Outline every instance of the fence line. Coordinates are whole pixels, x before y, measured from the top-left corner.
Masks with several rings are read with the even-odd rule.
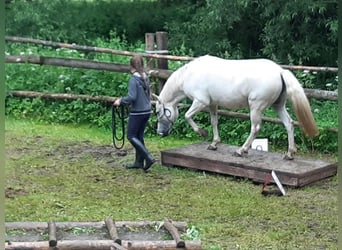
[[[117,50],[105,48],[89,46],[72,44],[55,42],[29,38],[10,36],[6,36],[4,40],[10,42],[29,43],[38,44],[46,46],[50,46],[56,48],[65,48],[84,51],[90,52],[94,52],[114,54],[118,55],[131,56],[138,53],[134,52]],[[330,67],[310,66],[280,65],[281,67],[292,70],[300,70],[334,72],[338,72],[338,67]],[[163,59],[181,61],[190,61],[196,58],[193,57],[165,55],[154,53],[151,50],[150,53],[139,53],[148,58]]]
[[[78,95],[74,94],[56,93],[49,93],[29,91],[11,91],[9,94],[12,96],[24,98],[41,98],[45,99],[68,100],[77,100],[79,99],[85,101],[92,101],[101,102],[110,107],[117,97],[105,96],[100,96]],[[218,114],[246,120],[249,120],[250,118],[249,114],[244,113],[240,113],[221,109],[222,110],[218,110]],[[271,118],[262,116],[262,120],[264,121],[278,124],[282,124],[281,120],[277,118]],[[338,133],[338,128],[326,128],[327,131]],[[294,121],[294,125],[299,126],[299,123],[296,121]],[[181,108],[183,108],[187,105],[180,105]],[[208,110],[204,110],[202,111],[209,112]]]
[[[90,60],[81,59],[59,58],[54,57],[32,56],[10,56],[6,55],[5,60],[8,63],[29,63],[43,65],[47,65],[69,67],[73,67],[87,69],[100,70],[104,70],[117,72],[128,73],[129,71],[129,66],[124,64],[120,64],[104,62],[98,62]],[[336,101],[338,98],[338,93],[335,91],[330,91],[314,89],[304,89],[305,93],[307,97],[311,98]],[[164,69],[152,69],[148,71],[150,75],[157,78],[166,79],[171,75],[173,71]]]
[[[29,63],[43,65],[59,66],[98,70],[103,70],[126,73],[129,73],[129,66],[124,64],[111,63],[107,62],[98,62],[90,60],[78,59],[37,56],[18,56],[6,55],[5,62],[10,63]],[[10,37],[6,36],[4,40],[12,42],[18,42],[39,44],[59,48],[65,48],[92,52],[107,53],[127,56],[131,56],[137,53],[126,51],[112,50],[112,49],[87,46],[83,46],[72,44],[54,42],[28,38],[16,37]],[[117,97],[103,96],[93,96],[58,93],[48,93],[28,91],[10,91],[9,94],[18,97],[41,98],[50,99],[71,100],[82,99],[80,100],[102,102],[110,105]],[[304,89],[306,95],[310,98],[329,100],[338,100],[338,95],[337,91],[329,91],[314,89]],[[337,72],[339,68],[331,67],[295,66],[291,65],[280,65],[281,67],[293,70],[328,71],[333,72]],[[193,57],[186,57],[156,54],[152,51],[148,53],[139,53],[148,58],[149,58],[184,61],[190,61],[194,59]],[[171,75],[173,71],[165,69],[148,69],[151,76],[161,79],[166,79]],[[249,114],[235,112],[224,110],[218,110],[218,113],[224,115],[242,119],[249,119]],[[281,123],[280,119],[274,118],[262,117],[263,121],[275,123]],[[337,128],[327,128],[328,131],[337,133],[338,132]],[[298,121],[293,124],[298,126]]]

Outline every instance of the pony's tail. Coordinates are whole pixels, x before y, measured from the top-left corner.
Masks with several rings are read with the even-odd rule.
[[[281,74],[282,80],[286,83],[287,93],[292,104],[298,121],[303,129],[306,135],[311,137],[318,136],[319,132],[314,119],[309,102],[305,94],[304,90],[297,79],[293,74],[293,73],[288,70],[283,70]]]

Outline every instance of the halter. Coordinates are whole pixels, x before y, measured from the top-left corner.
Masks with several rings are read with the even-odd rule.
[[[163,112],[161,116],[158,116],[158,121],[160,117],[161,118],[165,116],[166,120],[170,123],[173,124],[173,121],[170,120],[171,114],[171,110],[167,108],[165,108],[164,104],[162,104]],[[164,111],[168,111],[169,112],[169,116],[165,114],[167,113],[166,112]]]

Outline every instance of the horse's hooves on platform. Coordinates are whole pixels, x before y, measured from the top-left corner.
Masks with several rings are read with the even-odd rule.
[[[233,156],[238,157],[246,157],[248,154],[248,152],[242,152],[242,154],[235,151],[233,154]]]
[[[211,145],[209,145],[207,149],[210,150],[214,150],[212,151],[217,150],[217,147],[212,145]]]
[[[233,156],[238,157],[242,157],[242,155],[237,152],[235,152],[234,151]]]
[[[285,160],[293,160],[294,158],[295,157],[290,157],[287,155],[286,155],[282,158]]]

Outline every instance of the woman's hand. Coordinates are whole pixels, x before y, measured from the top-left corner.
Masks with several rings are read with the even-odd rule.
[[[119,98],[115,100],[113,104],[115,106],[120,106],[121,102],[121,98]]]

